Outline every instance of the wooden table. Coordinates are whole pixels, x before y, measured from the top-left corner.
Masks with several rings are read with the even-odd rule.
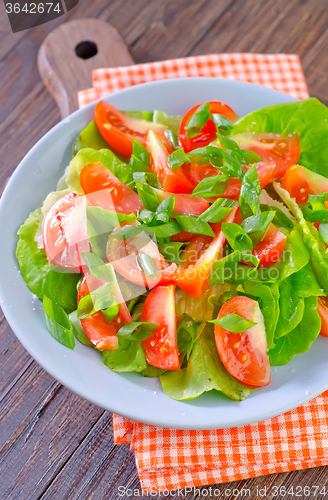
[[[18,163],[39,138],[59,121],[59,112],[56,104],[41,81],[36,64],[38,48],[48,33],[61,23],[74,18],[93,17],[105,20],[115,26],[129,44],[134,61],[141,62],[199,54],[230,52],[296,53],[300,55],[311,95],[328,104],[328,0],[80,0],[78,6],[65,16],[28,31],[12,34],[3,5],[0,1],[0,70],[2,91],[0,97],[0,193]],[[1,399],[0,407],[1,433],[0,499],[17,499],[22,500],[115,499],[119,497],[118,486],[140,488],[133,455],[127,445],[115,446],[113,442],[111,414],[87,402],[64,387],[44,371],[28,354],[13,333],[0,313]],[[325,485],[328,493],[328,468],[322,467],[316,469],[268,476],[221,485],[221,498],[237,498],[232,489],[250,488],[252,498],[257,498],[257,488],[267,487],[266,499],[275,498],[273,486],[300,486]],[[187,494],[185,498],[201,498],[206,495],[205,486],[199,495]]]

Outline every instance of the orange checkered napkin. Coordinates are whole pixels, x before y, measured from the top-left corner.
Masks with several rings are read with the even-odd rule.
[[[142,488],[159,491],[232,481],[278,472],[282,472],[319,466],[328,464],[328,391],[303,406],[274,418],[257,423],[236,428],[203,431],[177,430],[148,425],[114,415],[114,439],[117,444],[129,444],[135,455]],[[220,77],[246,81],[267,86],[301,99],[309,97],[308,91],[298,56],[281,54],[272,55],[252,54],[219,54],[217,55],[200,56],[115,68],[101,68],[93,72],[93,88],[79,92],[79,101],[80,107],[123,88],[137,84],[162,79],[192,76]]]
[[[126,67],[108,68],[101,68],[93,71],[93,88],[80,91],[78,95],[79,105],[81,107],[107,95],[127,87],[142,83],[172,78],[191,77],[216,77],[246,81],[259,85],[263,85],[288,94],[299,99],[304,99],[309,97],[308,91],[298,55],[278,54],[212,54],[204,56],[198,56],[134,65]]]

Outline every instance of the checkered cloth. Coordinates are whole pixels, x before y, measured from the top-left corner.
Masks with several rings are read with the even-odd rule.
[[[172,78],[191,77],[218,77],[245,81],[266,86],[291,95],[299,99],[304,99],[309,97],[308,91],[298,55],[274,54],[213,54],[211,55],[190,57],[150,63],[140,64],[126,67],[108,68],[101,68],[93,71],[93,89],[81,90],[78,94],[80,108],[95,100],[127,87],[142,83]]]
[[[328,464],[328,391],[308,403],[282,415],[259,423],[236,428],[203,431],[177,430],[147,425],[114,414],[114,439],[117,444],[129,444],[135,455],[142,488],[159,491],[232,481],[273,473],[309,468]],[[281,54],[272,55],[252,54],[220,54],[216,55],[200,56],[115,68],[101,68],[93,72],[93,88],[79,92],[79,103],[81,107],[99,98],[126,87],[141,83],[162,79],[191,76],[221,77],[246,81],[267,86],[301,99],[309,97],[304,77],[298,56]]]

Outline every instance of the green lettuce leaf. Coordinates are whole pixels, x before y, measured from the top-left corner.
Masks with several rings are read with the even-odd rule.
[[[291,287],[296,294],[301,297],[318,296],[326,295],[324,291],[319,284],[312,268],[311,263],[309,263],[297,272],[289,276],[285,281],[286,284]]]
[[[213,325],[202,323],[199,327],[199,332],[196,340],[186,368],[178,371],[168,371],[159,377],[164,391],[171,399],[180,400],[187,400],[195,398],[199,396],[203,393],[214,389],[221,392],[233,400],[240,401],[246,399],[250,394],[252,389],[243,385],[228,372],[223,365],[217,352],[213,331]]]
[[[166,126],[177,135],[179,134],[179,130],[182,118],[182,116],[171,116],[162,111],[155,110],[153,114],[153,122],[155,123],[162,124]]]
[[[209,320],[213,318],[214,305],[208,302],[209,298],[212,294],[211,289],[207,291],[203,294],[202,298],[199,299],[189,294],[181,289],[177,287],[175,294],[176,310],[176,314],[180,320],[183,316],[185,314],[191,317],[196,323]]]
[[[288,192],[275,183],[274,188],[296,218],[306,246],[310,254],[312,267],[320,285],[328,294],[328,262],[325,253],[325,245],[320,239],[317,231],[310,222],[307,222],[304,217],[302,211],[294,199],[291,198]]]
[[[126,184],[133,181],[133,177],[129,166],[118,158],[110,149],[105,149],[97,150],[90,148],[85,148],[80,150],[70,162],[66,176],[66,182],[68,187],[82,194],[79,177],[82,169],[90,163],[96,162],[100,162],[103,164],[122,182]]]
[[[298,227],[295,227],[287,237],[287,240],[282,254],[278,262],[267,268],[258,268],[254,279],[257,281],[262,281],[270,283],[279,282],[284,280],[289,276],[298,271],[308,264],[310,257],[309,250],[304,242],[300,231]]]
[[[308,351],[314,341],[317,337],[320,331],[321,325],[320,317],[317,311],[318,303],[317,297],[307,297],[304,299],[305,309],[305,313],[301,322],[290,332],[276,341],[276,346],[268,352],[271,365],[276,366],[285,365],[296,355]]]
[[[17,259],[19,263],[22,276],[29,289],[42,300],[43,298],[43,281],[50,268],[50,265],[46,256],[45,250],[42,248],[38,248],[35,238],[39,225],[43,218],[41,208],[40,208],[29,214],[30,215],[18,231],[19,239],[17,246],[16,253]]]
[[[233,138],[238,142],[237,134],[248,133],[272,132],[286,135],[294,132],[298,133],[300,140],[301,151],[299,163],[309,169],[328,178],[327,170],[328,152],[328,111],[327,107],[314,97],[303,101],[269,106],[253,112],[238,120],[234,125],[233,134]]]
[[[97,150],[108,148],[108,144],[106,142],[102,137],[96,125],[95,121],[91,121],[82,131],[76,139],[73,145],[73,158],[82,148],[91,148]]]
[[[304,299],[298,296],[292,288],[288,286],[284,281],[279,286],[279,306],[280,312],[278,321],[276,326],[275,335],[275,339],[282,337],[290,332],[295,329],[302,319],[304,314]]]
[[[143,350],[140,342],[127,340],[119,339],[119,346],[117,351],[111,350],[103,350],[103,361],[105,365],[114,371],[119,372],[145,372],[147,366]]]
[[[76,285],[80,277],[80,274],[63,272],[60,268],[57,272],[55,267],[50,265],[43,248],[38,248],[35,238],[39,225],[43,218],[41,209],[39,208],[30,214],[28,218],[20,228],[18,232],[19,238],[16,251],[17,260],[20,266],[21,273],[28,288],[42,300],[45,295],[59,306],[63,308],[66,313],[70,313],[76,309],[77,297]]]

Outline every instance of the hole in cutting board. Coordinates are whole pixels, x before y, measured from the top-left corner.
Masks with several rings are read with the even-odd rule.
[[[95,56],[98,52],[98,50],[97,46],[94,42],[90,41],[83,41],[78,44],[75,48],[75,52],[78,57],[84,59],[88,59]]]

